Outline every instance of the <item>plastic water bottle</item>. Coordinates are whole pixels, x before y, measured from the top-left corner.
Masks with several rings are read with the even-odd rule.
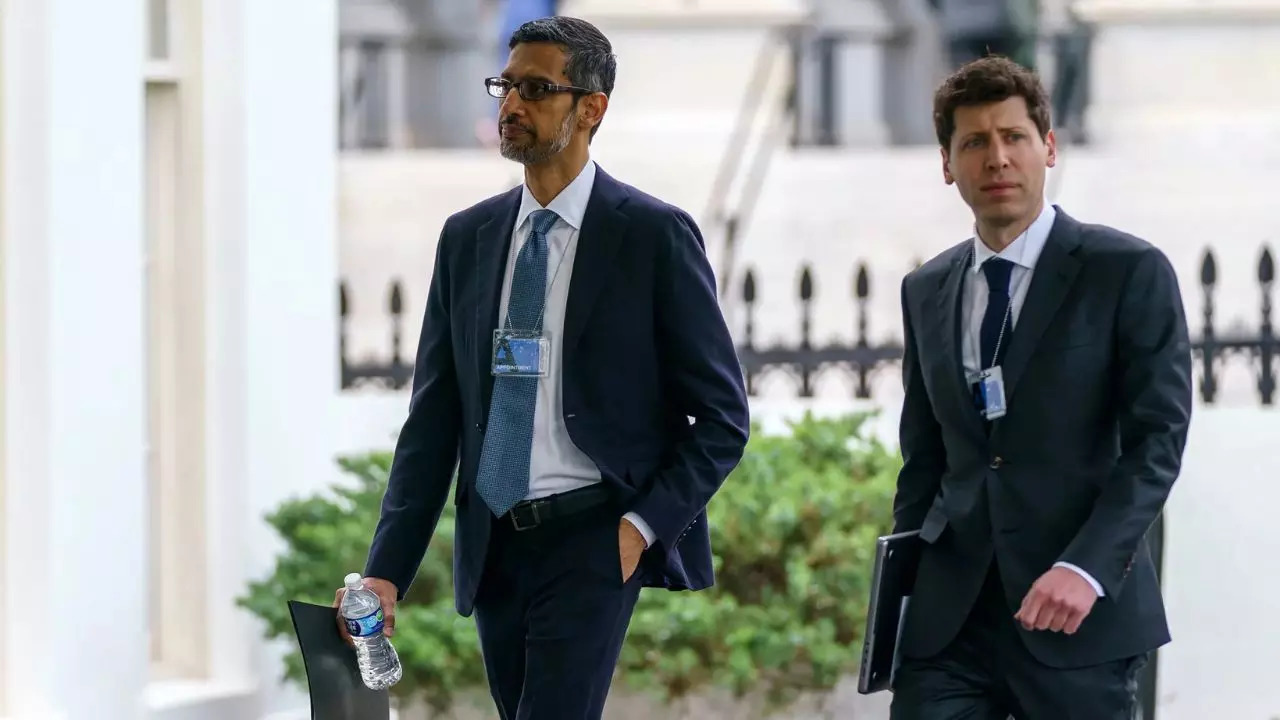
[[[356,649],[358,665],[365,685],[374,690],[386,689],[398,682],[402,676],[402,667],[397,654],[389,640],[383,633],[384,616],[378,595],[364,587],[360,573],[351,573],[344,578],[346,590],[340,608],[343,617]]]

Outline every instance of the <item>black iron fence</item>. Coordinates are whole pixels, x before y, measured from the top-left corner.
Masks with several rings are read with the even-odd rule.
[[[877,370],[900,362],[903,346],[896,340],[873,342],[867,334],[868,304],[871,293],[867,267],[861,264],[855,271],[852,294],[855,308],[855,327],[853,340],[816,344],[812,334],[812,313],[816,301],[811,269],[806,266],[801,271],[798,289],[800,305],[800,337],[798,342],[761,345],[757,338],[755,317],[758,304],[755,275],[749,269],[742,280],[741,297],[745,310],[745,332],[739,352],[749,391],[754,394],[761,375],[767,372],[785,372],[797,380],[797,396],[806,398],[814,395],[814,380],[820,373],[841,372],[852,376],[856,398],[870,398],[870,379]],[[1201,263],[1199,282],[1203,296],[1203,313],[1198,334],[1193,332],[1193,353],[1198,369],[1201,400],[1213,404],[1218,396],[1222,366],[1231,356],[1243,356],[1249,359],[1256,372],[1256,387],[1261,404],[1269,406],[1274,404],[1280,354],[1280,339],[1273,324],[1274,259],[1269,249],[1264,248],[1257,263],[1256,278],[1260,299],[1261,316],[1256,328],[1221,330],[1215,312],[1215,294],[1219,287],[1216,259],[1211,251],[1206,251]]]
[[[372,388],[395,390],[407,387],[412,379],[413,364],[404,360],[402,348],[402,335],[404,307],[402,286],[400,280],[394,280],[389,287],[387,297],[387,313],[390,324],[390,337],[391,351],[388,357],[381,358],[373,356],[352,360],[348,351],[348,329],[351,307],[345,282],[339,283],[339,304],[340,312],[339,335],[339,349],[341,384],[342,389]]]
[[[867,266],[863,264],[856,269],[853,286],[853,298],[855,302],[855,329],[853,342],[832,342],[816,346],[812,336],[812,320],[815,297],[811,268],[806,266],[801,269],[798,291],[800,306],[800,340],[794,344],[780,342],[762,346],[757,341],[756,312],[758,306],[757,285],[754,272],[747,269],[742,282],[742,300],[745,313],[745,329],[738,350],[749,394],[756,395],[758,378],[766,371],[782,370],[794,375],[800,382],[796,393],[805,399],[814,395],[814,380],[818,373],[834,370],[851,374],[855,381],[855,397],[866,399],[871,395],[870,380],[875,371],[885,366],[899,364],[903,351],[902,344],[896,341],[873,343],[868,338],[868,304],[870,296],[870,282]]]
[[[856,398],[871,398],[871,379],[877,372],[900,363],[903,348],[898,340],[873,341],[868,335],[869,301],[872,293],[867,266],[859,265],[853,275],[854,327],[852,340],[818,343],[813,336],[813,316],[816,299],[812,270],[806,266],[801,271],[798,286],[800,337],[797,342],[764,344],[759,340],[755,314],[759,304],[755,272],[747,270],[740,285],[746,324],[738,352],[749,391],[755,394],[760,376],[769,372],[785,372],[797,380],[796,394],[803,399],[814,396],[814,382],[820,373],[843,372],[852,378]],[[1264,406],[1274,405],[1280,367],[1280,342],[1273,319],[1274,259],[1270,249],[1263,249],[1256,266],[1256,282],[1260,300],[1260,320],[1255,328],[1236,326],[1223,330],[1214,305],[1219,285],[1217,262],[1212,251],[1206,251],[1201,263],[1199,283],[1204,300],[1199,332],[1193,333],[1193,350],[1198,371],[1200,398],[1208,404],[1217,401],[1223,364],[1233,357],[1245,357],[1255,371],[1257,395]],[[396,390],[409,386],[414,362],[403,352],[404,292],[399,280],[391,282],[385,299],[390,341],[389,355],[350,358],[347,341],[350,307],[346,283],[340,283],[340,313],[339,348],[342,389],[373,388]]]
[[[1201,396],[1209,404],[1215,400],[1218,388],[1218,374],[1222,359],[1233,354],[1242,354],[1253,358],[1258,370],[1256,385],[1262,405],[1273,405],[1277,379],[1276,363],[1280,348],[1273,322],[1272,292],[1275,276],[1275,263],[1269,248],[1264,248],[1258,263],[1256,276],[1261,296],[1261,318],[1257,332],[1236,330],[1219,335],[1215,327],[1214,291],[1218,285],[1216,260],[1211,252],[1206,253],[1201,265],[1200,282],[1204,295],[1202,331],[1194,346],[1201,366]]]

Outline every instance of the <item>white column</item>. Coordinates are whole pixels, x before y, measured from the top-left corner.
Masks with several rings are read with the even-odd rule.
[[[5,418],[6,404],[5,389],[6,385],[5,356],[6,351],[5,334],[6,267],[5,252],[7,243],[4,224],[6,195],[5,150],[5,109],[6,105],[4,64],[5,58],[3,52],[7,39],[4,30],[6,9],[4,0],[0,0],[0,525],[7,521],[8,513],[6,499],[6,484],[7,466],[5,450],[7,438]],[[0,718],[7,714],[8,679],[5,623],[0,620]],[[8,585],[5,563],[7,556],[5,532],[0,531],[0,589]],[[5,593],[0,592],[0,618],[7,617]]]
[[[883,84],[886,44],[894,30],[884,13],[875,5],[865,3],[847,4],[845,13],[833,12],[842,22],[835,28],[842,40],[836,51],[837,136],[842,144],[850,146],[883,146],[891,135],[885,123]]]
[[[64,0],[9,0],[5,7],[3,47],[5,239],[6,417],[23,419],[7,426],[5,548],[5,646],[9,711],[14,717],[137,718],[147,667],[145,541],[147,522],[143,454],[144,380],[142,271],[143,3]]]
[[[797,71],[802,142],[814,142],[820,138],[823,84],[821,46],[816,39],[826,36],[834,42],[832,63],[833,139],[838,144],[852,146],[877,146],[885,144],[890,136],[885,110],[886,43],[894,32],[893,16],[876,0],[821,0],[816,2],[806,32],[798,37],[801,51]]]
[[[402,152],[414,146],[414,132],[409,120],[407,97],[407,59],[406,42],[401,38],[389,43],[385,58],[386,63],[387,111],[389,143],[390,149]]]
[[[252,546],[245,532],[256,521],[249,498],[251,464],[248,454],[248,369],[246,279],[246,194],[244,52],[243,3],[227,1],[201,2],[202,57],[200,63],[203,146],[203,214],[206,257],[206,379],[206,527],[209,670],[215,682],[249,688],[255,683],[254,630],[247,612],[235,606],[235,599],[246,590]]]
[[[336,3],[311,0],[240,0],[244,31],[241,71],[243,123],[243,256],[244,405],[245,481],[249,527],[245,537],[252,555],[247,569],[256,577],[269,572],[280,543],[261,517],[287,496],[316,491],[339,477],[332,456],[335,436],[334,409],[339,380],[337,350],[337,252]],[[267,699],[266,711],[299,706],[296,694]],[[281,668],[273,663],[260,669],[262,681],[274,683]],[[263,649],[263,662],[271,662],[282,645]],[[259,637],[253,637],[255,648],[266,645]]]
[[[1082,19],[1095,25],[1088,120],[1090,138],[1114,149],[1162,147],[1183,154],[1189,151],[1232,152],[1261,143],[1274,148],[1280,140],[1280,84],[1273,79],[1280,76],[1280,0],[1078,0],[1073,7]]]
[[[23,424],[6,427],[6,508],[0,531],[5,537],[5,577],[22,577],[25,583],[47,594],[51,580],[48,488],[41,483],[47,477],[50,410],[47,403],[50,382],[47,364],[49,321],[48,254],[44,244],[47,213],[41,210],[46,194],[48,129],[42,119],[47,114],[48,88],[34,72],[17,72],[18,67],[42,67],[47,64],[46,11],[33,4],[6,0],[0,45],[0,69],[6,116],[3,131],[4,176],[0,189],[4,192],[3,237],[5,243],[4,324],[6,336],[5,416],[25,412]],[[6,708],[10,715],[54,713],[48,680],[21,664],[17,644],[38,637],[35,626],[9,611],[17,597],[17,586],[7,583],[1,588],[6,612],[0,618],[4,628]],[[53,645],[48,645],[41,660],[53,661]],[[13,242],[18,237],[29,238],[28,243]],[[13,551],[21,545],[21,555]]]

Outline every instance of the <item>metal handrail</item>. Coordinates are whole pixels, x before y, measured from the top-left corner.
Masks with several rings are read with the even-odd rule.
[[[705,216],[710,221],[722,220],[722,215],[733,180],[737,172],[742,152],[748,139],[752,122],[756,116],[763,101],[766,85],[764,81],[772,70],[774,61],[773,44],[767,41],[761,46],[755,57],[748,87],[736,116],[734,128],[717,168]]]
[[[725,232],[721,271],[722,283],[722,303],[729,300],[728,290],[732,283],[738,241],[748,224],[752,213],[757,206],[774,153],[784,144],[783,134],[794,112],[794,75],[785,94],[787,100],[781,108],[771,114],[744,178],[741,194],[735,210],[725,218]],[[782,48],[775,48],[775,52],[781,52]]]
[[[733,212],[729,208],[730,196],[736,180],[741,177],[742,165],[755,126],[772,85],[769,81],[775,72],[779,57],[788,45],[788,36],[784,31],[773,32],[762,44],[755,57],[747,90],[737,114],[734,127],[719,164],[709,197],[705,217],[707,223],[715,227],[724,241],[720,264],[720,294],[722,302],[730,301],[729,290],[738,234],[742,225],[742,201]],[[764,132],[761,145],[752,157],[745,182],[753,197],[758,196],[762,178],[755,176],[766,171],[768,157],[774,149],[768,139],[774,135],[778,120],[775,116]]]

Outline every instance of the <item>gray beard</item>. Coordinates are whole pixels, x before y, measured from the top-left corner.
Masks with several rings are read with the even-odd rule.
[[[500,154],[505,158],[526,166],[542,164],[564,151],[572,138],[573,125],[576,118],[576,112],[570,112],[562,123],[556,137],[547,142],[539,142],[535,140],[530,146],[517,146],[504,137],[500,141]]]

